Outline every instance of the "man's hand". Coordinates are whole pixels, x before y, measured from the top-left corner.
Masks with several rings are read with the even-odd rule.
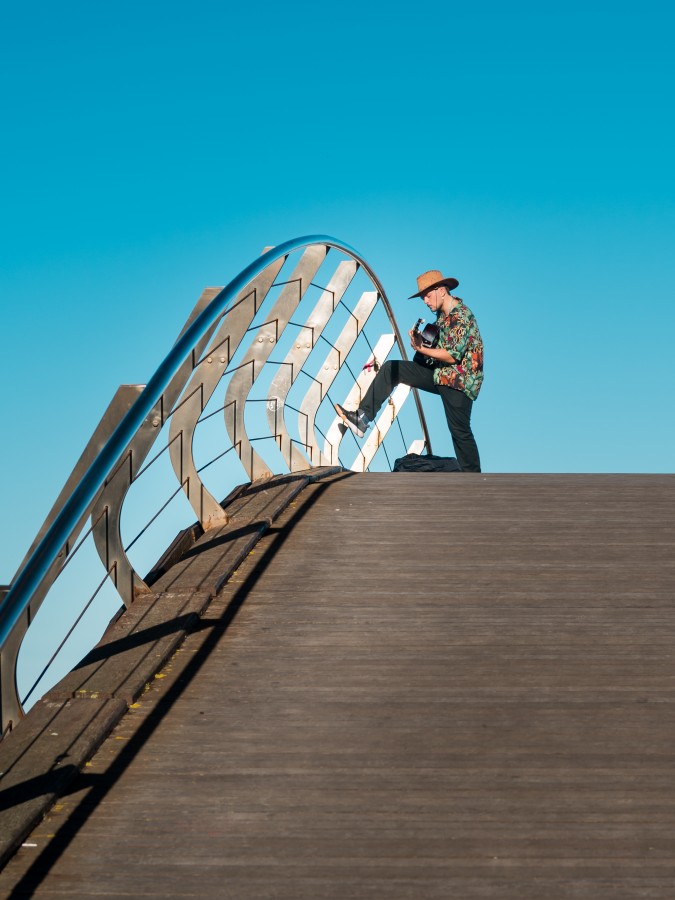
[[[422,340],[422,336],[420,332],[414,329],[410,329],[408,333],[410,338],[412,348],[417,351],[421,351],[423,347]]]

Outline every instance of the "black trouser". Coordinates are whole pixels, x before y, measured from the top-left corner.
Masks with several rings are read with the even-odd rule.
[[[360,404],[360,408],[371,422],[396,385],[403,383],[414,388],[440,395],[443,405],[457,460],[463,472],[481,472],[480,461],[477,445],[471,429],[470,423],[473,401],[462,392],[449,387],[434,384],[433,368],[410,361],[392,360],[383,364]]]

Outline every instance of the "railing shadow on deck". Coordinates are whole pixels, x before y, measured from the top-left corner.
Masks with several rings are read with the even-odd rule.
[[[244,582],[238,587],[222,612],[216,616],[206,614],[193,624],[189,634],[203,633],[204,637],[195,653],[166,686],[160,700],[139,723],[131,738],[125,741],[102,775],[78,771],[74,766],[60,773],[63,782],[62,797],[82,793],[81,798],[22,877],[13,887],[10,897],[18,897],[34,891],[44,882],[52,868],[114,785],[127,769],[197,675],[214,648],[232,624],[269,564],[282,550],[295,525],[304,518],[328,487],[327,483],[317,483],[311,492],[302,492],[300,501],[282,528],[272,524],[262,536],[266,538],[264,548]],[[42,773],[0,792],[0,810],[50,789],[49,779],[54,773]],[[132,635],[125,641],[112,643],[99,651],[102,660],[126,650],[135,643],[152,641],[158,635],[149,630],[138,635]],[[177,621],[167,621],[163,627],[169,631],[180,627]],[[340,477],[348,477],[353,473],[344,473]]]

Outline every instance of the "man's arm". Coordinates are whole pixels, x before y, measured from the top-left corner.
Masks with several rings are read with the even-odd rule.
[[[410,329],[409,334],[411,341],[411,345],[414,350],[443,364],[455,364],[458,360],[446,350],[440,347],[424,347],[422,341],[422,334]]]

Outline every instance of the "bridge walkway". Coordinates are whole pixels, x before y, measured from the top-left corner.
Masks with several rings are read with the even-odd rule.
[[[675,896],[674,592],[675,476],[440,474],[348,474],[309,486],[287,507],[206,610],[199,623],[0,875],[0,892],[9,896],[302,898],[586,898],[616,900]]]

